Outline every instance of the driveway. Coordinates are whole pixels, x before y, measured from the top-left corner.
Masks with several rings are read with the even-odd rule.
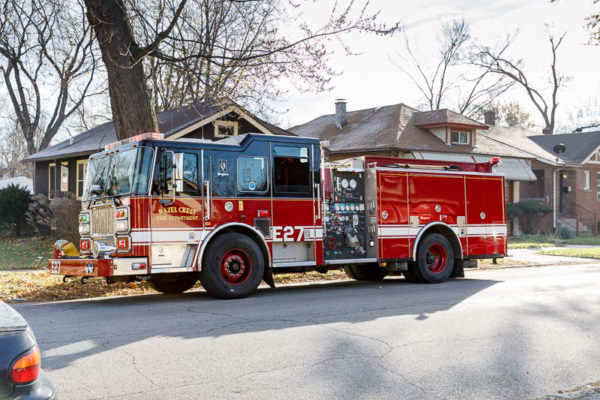
[[[436,285],[410,284],[397,277],[376,284],[351,282],[288,286],[274,290],[264,289],[246,299],[225,301],[208,298],[202,291],[175,296],[155,295],[42,304],[19,304],[16,308],[27,318],[37,335],[43,354],[44,368],[56,384],[61,399],[121,398],[126,399],[291,399],[533,399],[600,379],[600,264],[574,266],[467,271],[467,278]]]

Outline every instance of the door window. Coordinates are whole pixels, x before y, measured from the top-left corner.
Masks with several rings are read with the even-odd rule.
[[[267,182],[266,159],[262,157],[256,157],[240,156],[237,161],[237,180],[238,190],[241,192],[250,192],[254,193],[267,191]]]
[[[274,146],[273,165],[273,172],[274,192],[280,194],[310,194],[310,166],[307,147]]]

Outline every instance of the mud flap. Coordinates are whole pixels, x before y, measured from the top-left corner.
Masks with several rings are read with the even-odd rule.
[[[275,288],[274,278],[273,277],[272,268],[270,267],[266,267],[264,270],[263,278],[264,282],[268,284],[271,288]]]
[[[455,259],[454,266],[452,273],[451,272],[450,278],[453,278],[464,277],[464,260],[460,259]]]

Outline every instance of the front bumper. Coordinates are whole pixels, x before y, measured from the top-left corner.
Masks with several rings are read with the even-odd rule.
[[[121,258],[93,259],[71,259],[67,258],[53,259],[49,259],[49,272],[53,275],[60,275],[96,277],[104,277],[134,275],[145,275],[149,273],[147,258],[143,257],[127,258]],[[135,269],[136,264],[143,264],[147,266],[146,269]]]
[[[55,275],[84,276],[94,277],[95,276],[112,276],[114,264],[112,259],[72,259],[63,258],[59,259],[49,259],[49,270],[50,274]]]

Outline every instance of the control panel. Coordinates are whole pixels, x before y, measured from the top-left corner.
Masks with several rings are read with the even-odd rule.
[[[348,259],[358,259],[367,257],[366,235],[366,221],[364,183],[364,173],[352,170],[333,169],[331,173],[331,180],[330,193],[324,200],[324,217],[325,232],[323,245],[325,260]]]

